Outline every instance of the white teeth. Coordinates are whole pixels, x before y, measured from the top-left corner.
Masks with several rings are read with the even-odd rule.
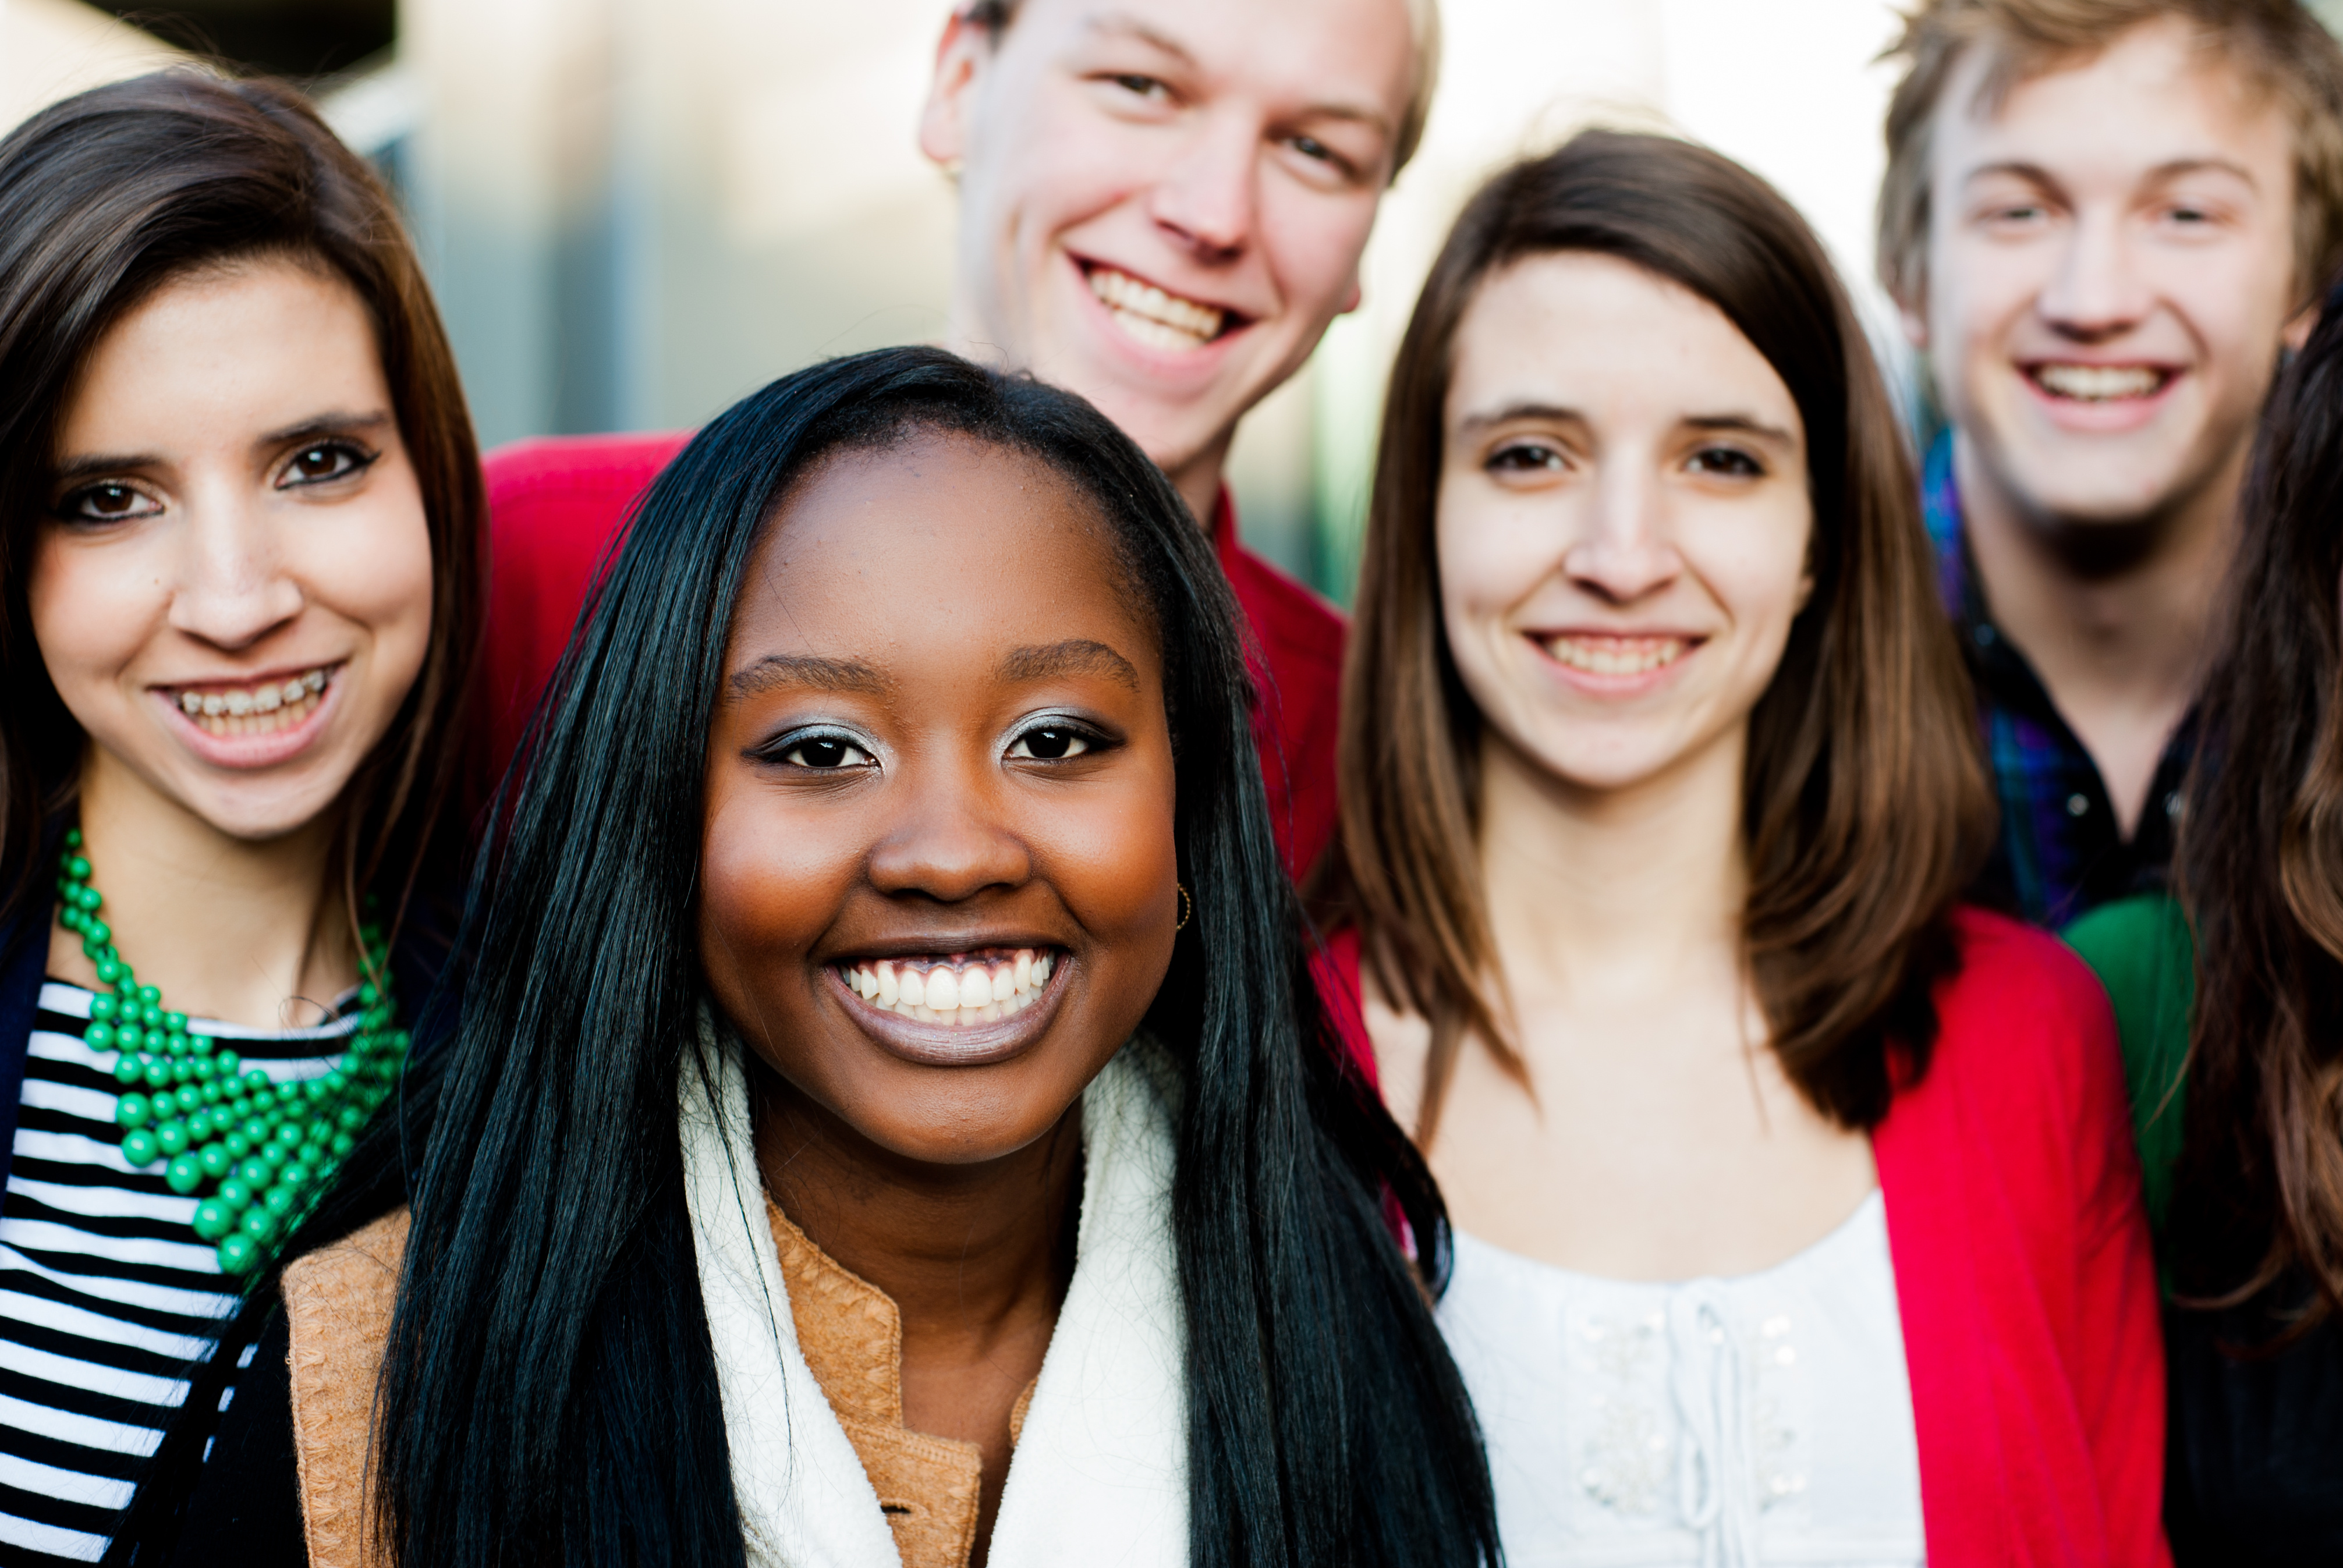
[[[2037,383],[2057,397],[2083,401],[2103,401],[2154,395],[2167,379],[2165,373],[2150,367],[2056,364],[2036,367],[2032,373]]]
[[[1101,266],[1091,269],[1087,278],[1094,295],[1107,305],[1121,327],[1138,341],[1165,351],[1189,351],[1209,343],[1221,333],[1228,314],[1220,308],[1177,297],[1112,268]]]
[[[849,966],[842,974],[850,989],[873,1005],[921,1021],[958,1026],[996,1021],[1023,1010],[1040,999],[1053,968],[1051,954],[1021,948],[1009,958],[992,960],[932,961],[924,969],[914,967],[919,961],[878,960]]]
[[[1545,639],[1544,645],[1550,656],[1564,665],[1591,673],[1608,675],[1638,675],[1665,667],[1680,658],[1689,646],[1685,639],[1668,638],[1594,638],[1559,637]]]
[[[236,688],[204,691],[182,690],[176,700],[182,712],[207,732],[216,736],[266,735],[299,723],[314,712],[331,675],[328,669],[319,668],[277,682],[249,688]]]

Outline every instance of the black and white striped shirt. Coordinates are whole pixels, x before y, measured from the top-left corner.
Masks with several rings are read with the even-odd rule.
[[[131,1495],[131,1478],[185,1395],[185,1363],[208,1351],[216,1322],[235,1309],[211,1245],[195,1237],[190,1221],[198,1199],[170,1191],[160,1163],[135,1171],[121,1154],[112,1053],[100,1056],[82,1040],[93,993],[54,979],[44,983],[30,1042],[4,1204],[0,1202],[0,1564],[48,1564],[96,1560]],[[216,1037],[276,1081],[306,1080],[330,1071],[363,1014],[347,997],[320,1026],[272,1031],[199,1020],[190,1027]]]

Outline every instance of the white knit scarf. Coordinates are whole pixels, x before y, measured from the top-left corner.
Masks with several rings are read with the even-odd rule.
[[[1170,1227],[1173,1142],[1162,1087],[1140,1041],[1124,1047],[1085,1091],[1081,1111],[1085,1163],[1075,1270],[1021,1429],[989,1550],[992,1568],[1113,1564],[1128,1568],[1184,1568],[1188,1556],[1183,1330]],[[738,1501],[751,1568],[900,1568],[893,1537],[863,1467],[799,1351],[753,1148],[746,1078],[735,1037],[702,1020],[698,1060],[685,1060],[679,1117],[698,1268],[714,1350]]]

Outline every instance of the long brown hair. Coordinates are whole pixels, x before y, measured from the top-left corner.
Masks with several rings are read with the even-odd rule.
[[[194,69],[175,69],[93,89],[45,109],[0,142],[0,679],[9,697],[0,707],[0,924],[19,913],[47,884],[40,851],[45,823],[71,801],[85,736],[52,685],[31,627],[26,584],[42,523],[59,424],[81,368],[116,321],[174,276],[241,257],[281,254],[328,267],[353,289],[371,315],[384,373],[425,504],[434,568],[432,629],[425,663],[388,730],[347,786],[337,872],[353,913],[358,890],[379,887],[394,921],[429,861],[456,853],[448,815],[459,765],[460,713],[482,619],[485,498],[476,445],[452,353],[392,200],[365,163],[342,145],[298,93],[271,83],[226,81]]]
[[[2197,1002],[2192,1026],[2185,1139],[2167,1240],[2176,1284],[2192,1294],[2241,1301],[2298,1270],[2315,1292],[2306,1322],[2343,1308],[2343,626],[2338,622],[2343,558],[2343,286],[2331,292],[2306,347],[2283,376],[2266,414],[2241,512],[2244,530],[2229,588],[2223,643],[2197,705],[2203,732],[2181,828],[2177,883],[2197,930]]]
[[[1870,1128],[1885,1113],[1891,1088],[1888,1040],[1902,1042],[1914,1075],[1925,1070],[1936,1030],[1930,985],[1954,963],[1946,915],[1988,846],[1993,812],[1957,648],[1937,600],[1910,458],[1869,347],[1820,245],[1786,201],[1747,170],[1713,152],[1667,137],[1592,131],[1497,175],[1466,207],[1431,271],[1392,371],[1342,698],[1340,752],[1342,862],[1329,869],[1328,897],[1361,928],[1363,960],[1383,992],[1426,1018],[1433,1031],[1419,1136],[1429,1140],[1463,1040],[1476,1034],[1515,1078],[1527,1079],[1492,990],[1493,957],[1477,865],[1481,716],[1453,668],[1441,610],[1434,529],[1453,337],[1480,286],[1500,267],[1526,256],[1573,250],[1614,256],[1684,286],[1720,308],[1783,377],[1805,423],[1814,515],[1811,598],[1794,623],[1781,665],[1752,714],[1743,811],[1751,883],[1742,930],[1752,981],[1785,1070],[1820,1111],[1849,1128]]]

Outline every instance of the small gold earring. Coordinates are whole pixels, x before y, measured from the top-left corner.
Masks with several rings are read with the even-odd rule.
[[[1181,900],[1182,910],[1179,920],[1175,927],[1175,933],[1185,929],[1192,915],[1192,900],[1182,883],[1174,882]]]

